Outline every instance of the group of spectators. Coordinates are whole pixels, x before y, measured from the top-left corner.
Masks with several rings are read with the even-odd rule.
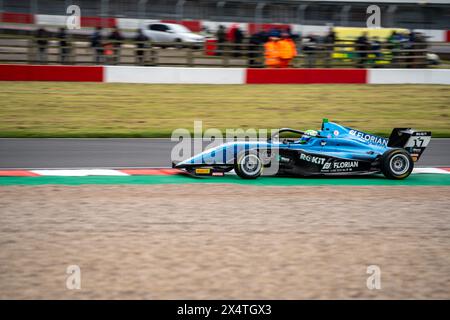
[[[294,40],[299,37],[292,34],[290,29],[283,30],[275,29],[268,31],[262,31],[256,32],[249,37],[247,43],[244,43],[245,37],[244,32],[236,25],[232,25],[228,30],[220,24],[216,33],[217,45],[216,55],[222,55],[230,51],[226,49],[231,47],[233,56],[241,56],[241,50],[246,49],[249,60],[249,65],[254,66],[258,65],[257,59],[262,53],[264,56],[264,65],[269,68],[285,68],[290,66],[293,59],[297,54],[297,48]],[[261,53],[259,49],[262,46],[265,52]]]
[[[260,58],[264,58],[264,65],[268,68],[286,68],[292,66],[292,61],[298,55],[297,43],[302,51],[307,67],[314,67],[319,59],[323,61],[325,67],[329,67],[337,46],[348,46],[337,39],[335,31],[331,27],[325,36],[309,35],[302,38],[297,34],[293,34],[289,28],[283,30],[275,29],[268,31],[263,30],[254,33],[247,38],[238,25],[234,23],[228,30],[221,24],[215,33],[217,44],[215,55],[230,55],[236,57],[247,56],[250,67],[262,66]],[[388,50],[392,65],[411,67],[418,66],[424,66],[424,53],[427,46],[425,37],[421,33],[411,32],[404,34],[395,31],[383,42],[377,37],[369,37],[366,31],[353,42],[353,57],[358,67],[374,66]],[[121,46],[124,37],[116,26],[105,36],[101,27],[97,27],[89,39],[90,45],[93,50],[95,63],[100,64],[105,63],[119,63]],[[60,28],[55,36],[59,42],[59,54],[60,64],[68,63],[71,52],[71,48],[65,28]],[[37,55],[38,61],[43,63],[47,62],[48,39],[50,35],[45,29],[39,28],[36,32]],[[137,64],[143,64],[148,39],[140,28],[134,38],[136,47],[135,51]]]
[[[90,40],[91,47],[95,50],[95,60],[97,64],[104,63],[106,58],[111,58],[114,65],[119,62],[121,46],[121,42],[125,40],[118,27],[114,27],[112,31],[105,39],[102,35],[102,27],[97,27],[94,33],[91,35]],[[142,64],[144,61],[144,57],[146,42],[150,40],[148,38],[139,28],[136,35],[133,40],[136,42],[136,59],[138,64]]]
[[[269,39],[264,45],[265,66],[269,68],[286,68],[290,66],[293,59],[297,54],[296,44],[287,32],[270,32]]]
[[[102,27],[97,27],[93,33],[89,38],[90,46],[93,50],[96,64],[105,63],[107,59],[110,59],[112,63],[117,63],[120,57],[121,42],[125,39],[118,27],[114,27],[110,33],[106,36],[104,36]],[[48,53],[49,39],[51,35],[48,31],[43,28],[39,28],[36,32],[37,60],[42,63],[46,63]],[[59,62],[62,64],[68,63],[71,52],[71,48],[70,43],[67,39],[67,33],[65,28],[60,28],[56,35],[58,41],[59,55]],[[149,38],[143,34],[141,30],[138,30],[134,39],[137,48],[136,53],[136,58],[138,63],[141,64],[144,59],[144,49]]]
[[[95,50],[95,60],[97,64],[104,63],[105,58],[111,58],[114,65],[119,62],[121,46],[121,42],[125,40],[118,27],[114,27],[111,33],[105,38],[103,38],[102,33],[102,27],[97,27],[94,33],[90,38],[91,47]],[[135,41],[137,50],[136,51],[136,59],[138,64],[142,64],[144,61],[144,57],[146,42],[150,40],[148,38],[139,28],[136,35],[133,40]]]
[[[377,67],[377,61],[384,59],[389,59],[392,65],[411,67],[418,67],[426,65],[426,50],[427,46],[426,39],[421,33],[411,31],[406,33],[400,33],[394,30],[389,37],[383,41],[378,36],[369,37],[368,32],[363,32],[353,43],[353,51],[349,51],[348,55],[353,57],[356,61],[356,66],[360,68],[371,66]],[[333,59],[333,55],[335,48],[349,48],[347,40],[338,40],[334,31],[331,27],[329,31],[325,36],[308,35],[302,39],[302,45],[307,67],[314,67],[317,59],[323,59],[327,68]]]

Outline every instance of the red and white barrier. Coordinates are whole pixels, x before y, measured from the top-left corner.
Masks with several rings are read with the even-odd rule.
[[[342,84],[347,83],[362,84],[366,83],[367,75],[366,69],[247,69],[246,74],[246,84],[310,84],[314,83],[321,84]]]
[[[115,66],[105,66],[105,75],[104,82],[144,83],[191,84],[241,84],[245,83],[245,68],[185,68],[179,67],[175,68],[167,67],[137,67]]]
[[[372,84],[450,84],[450,69],[369,69],[367,83]]]
[[[415,29],[415,31],[422,33],[426,36],[428,41],[435,42],[449,42],[449,40],[447,38],[447,30],[441,30],[421,29]]]
[[[4,13],[0,13],[0,22],[8,23],[29,24],[33,24],[35,23],[35,19],[34,15],[30,14],[22,13],[2,12]]]
[[[103,66],[60,66],[54,65],[50,66],[44,65],[20,65],[4,64],[0,66],[0,81],[63,81],[72,82],[76,81],[83,82],[103,82],[104,78],[103,76],[104,68]]]
[[[450,84],[450,69],[257,69],[235,68],[199,68],[177,67],[147,67],[125,66],[71,66],[49,65],[11,65],[5,64],[0,66],[0,81],[75,81],[121,83],[175,84],[446,84]]]
[[[51,15],[37,14],[39,15],[35,15],[35,23],[38,25],[44,25],[44,26],[48,25],[61,27],[66,26],[67,16],[61,15]]]

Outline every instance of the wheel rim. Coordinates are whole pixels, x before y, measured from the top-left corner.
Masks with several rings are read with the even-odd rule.
[[[397,175],[401,175],[407,172],[410,166],[409,161],[409,160],[406,156],[402,154],[398,154],[398,155],[393,156],[390,161],[390,167],[391,171]]]
[[[255,155],[253,154],[248,154],[250,155],[245,155],[241,160],[240,165],[242,172],[246,174],[247,175],[252,176],[258,174],[261,169],[261,162],[259,158]]]

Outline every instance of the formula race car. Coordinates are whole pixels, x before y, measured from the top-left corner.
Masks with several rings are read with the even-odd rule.
[[[199,154],[178,163],[173,163],[173,167],[183,169],[194,175],[222,175],[226,172],[234,169],[237,175],[245,179],[254,179],[262,175],[303,176],[319,176],[356,175],[382,173],[389,179],[403,179],[409,176],[413,169],[415,163],[420,157],[431,139],[431,131],[417,131],[410,128],[395,128],[388,139],[363,132],[334,123],[324,119],[320,130],[312,130],[302,131],[289,128],[278,129],[267,141],[237,141],[229,142],[207,150]],[[288,133],[289,137],[282,139],[280,135]],[[300,137],[291,138],[296,135]]]

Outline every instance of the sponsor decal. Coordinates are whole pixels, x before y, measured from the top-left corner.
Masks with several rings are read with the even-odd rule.
[[[336,136],[339,136],[339,131],[338,130],[334,130],[333,134]]]
[[[204,168],[197,168],[196,170],[195,168],[195,173],[198,174],[210,174],[211,170],[212,169]]]
[[[326,159],[321,157],[304,154],[300,154],[300,159],[311,163],[323,165],[324,164]]]
[[[333,161],[330,161],[325,163],[320,171],[325,172],[346,172],[353,171],[354,168],[358,168],[359,166],[359,161],[344,161],[337,160]]]
[[[333,169],[354,168],[357,168],[359,163],[357,162],[359,161],[343,161],[341,162],[334,162],[333,165]]]
[[[349,131],[349,134],[357,137],[364,140],[369,143],[371,144],[375,144],[385,146],[387,147],[388,141],[388,139],[387,139],[369,134],[355,130],[354,131],[353,129]]]
[[[415,132],[414,135],[419,136],[429,136],[430,134],[430,132]]]

